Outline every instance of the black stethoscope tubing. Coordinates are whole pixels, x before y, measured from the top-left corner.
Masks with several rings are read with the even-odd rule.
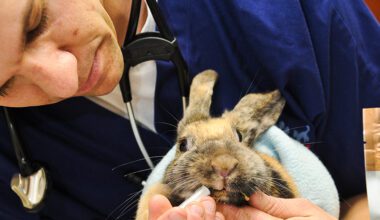
[[[20,171],[20,174],[24,177],[28,176],[35,172],[33,168],[32,169],[32,164],[21,142],[21,139],[16,128],[16,126],[12,116],[11,113],[8,108],[4,107],[3,106],[4,115],[8,128],[11,138],[11,142],[13,146],[17,160]]]
[[[145,0],[148,6],[156,23],[158,32],[148,32],[136,34],[141,6],[141,0],[132,0],[130,19],[127,29],[125,40],[121,49],[123,56],[125,67],[124,65],[123,75],[120,84],[121,91],[127,110],[133,133],[138,146],[148,165],[153,169],[154,165],[150,158],[148,153],[141,139],[136,123],[131,102],[132,98],[129,76],[129,71],[131,67],[149,60],[160,60],[171,61],[176,67],[177,71],[180,94],[182,98],[183,113],[185,111],[187,104],[189,93],[189,82],[187,65],[181,53],[176,39],[171,32],[167,25],[156,1],[154,0]]]
[[[128,102],[132,100],[129,77],[129,71],[130,67],[149,60],[160,60],[171,61],[176,66],[178,78],[180,94],[184,102],[183,107],[185,109],[189,93],[189,81],[187,65],[181,53],[176,39],[171,32],[164,18],[159,9],[158,3],[154,0],[146,0],[148,6],[156,23],[157,28],[159,32],[151,32],[136,34],[141,5],[141,0],[133,0],[131,8],[130,21],[128,25],[125,40],[121,49],[122,51],[125,65],[121,82],[120,80],[120,85],[123,96],[124,102]]]

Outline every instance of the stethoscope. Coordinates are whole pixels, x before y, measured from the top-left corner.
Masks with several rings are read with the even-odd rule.
[[[153,169],[154,165],[150,158],[142,141],[138,130],[131,103],[132,97],[129,76],[129,69],[134,66],[140,63],[151,60],[161,60],[170,61],[176,66],[177,70],[180,92],[182,99],[183,112],[186,109],[189,92],[189,85],[187,65],[181,54],[177,41],[168,27],[160,10],[156,0],[146,0],[148,7],[152,14],[159,32],[148,32],[136,34],[141,5],[141,0],[132,0],[131,12],[125,40],[121,48],[125,65],[122,78],[120,82],[121,93],[128,112],[129,119],[136,141],[145,160],[149,167]],[[26,150],[18,133],[11,110],[3,106],[6,122],[7,122],[12,144],[16,155],[20,172],[14,175],[11,180],[11,188],[17,195],[20,199],[24,208],[28,211],[33,212],[38,212],[41,208],[46,197],[50,183],[47,173],[46,168],[31,160],[27,154]]]

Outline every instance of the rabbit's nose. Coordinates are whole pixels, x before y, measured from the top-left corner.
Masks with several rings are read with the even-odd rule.
[[[238,164],[238,160],[232,156],[231,156],[227,154],[223,154],[216,157],[212,160],[211,165],[215,172],[224,178],[225,178],[231,174]]]

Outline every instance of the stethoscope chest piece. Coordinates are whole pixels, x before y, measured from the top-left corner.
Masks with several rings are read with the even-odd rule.
[[[11,189],[17,194],[21,201],[23,206],[29,211],[33,212],[34,210],[38,210],[46,196],[48,184],[47,180],[47,176],[46,172],[44,168],[40,168],[34,173],[28,176],[24,177],[20,174],[16,174],[12,177],[11,182]]]
[[[13,118],[11,114],[10,109],[3,107],[4,115],[10,132],[11,140],[13,146],[15,151],[18,164],[20,169],[20,173],[16,173],[11,179],[10,185],[13,192],[14,191],[20,199],[24,208],[30,212],[38,212],[42,206],[47,193],[49,182],[47,173],[46,169],[42,166],[35,162],[31,162],[30,158],[27,155],[15,125]]]

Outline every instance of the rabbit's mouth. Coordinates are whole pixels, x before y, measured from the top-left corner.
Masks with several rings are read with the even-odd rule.
[[[224,188],[220,190],[210,188],[211,196],[212,197],[216,200],[216,202],[228,204],[231,204],[239,206],[247,205],[249,200],[249,194],[250,196],[251,192],[243,192],[239,190],[228,189]]]
[[[226,189],[218,190],[212,188],[210,189],[211,195],[217,202],[226,203],[228,202],[228,191]]]

